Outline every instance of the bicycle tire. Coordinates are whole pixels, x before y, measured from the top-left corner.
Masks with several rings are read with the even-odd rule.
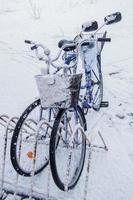
[[[58,135],[57,133],[59,125],[61,121],[63,115],[67,109],[60,109],[55,119],[53,127],[51,134],[50,143],[50,154],[49,152],[50,158],[50,166],[52,174],[53,179],[55,183],[60,190],[64,191],[66,190],[65,185],[62,181],[59,175],[59,173],[56,161],[56,154],[57,148],[58,148],[56,144],[57,144]],[[86,150],[86,138],[84,134],[83,134],[82,148],[82,152],[80,162],[79,161],[80,167],[79,165],[76,171],[75,169],[76,178],[73,179],[67,188],[67,190],[69,190],[73,189],[76,185],[81,175],[83,168],[85,160]],[[77,110],[79,117],[80,115],[80,120],[82,121],[82,125],[85,131],[87,129],[86,122],[83,111],[82,110],[79,106],[77,106]],[[59,147],[59,144],[58,145]]]
[[[22,114],[19,119],[14,130],[14,132],[11,140],[10,153],[11,162],[14,168],[18,174],[26,177],[30,177],[31,175],[31,171],[24,170],[22,165],[20,165],[20,164],[17,157],[17,144],[19,136],[21,131],[21,127],[22,127],[26,119],[31,112],[39,106],[41,106],[41,104],[40,99],[38,99],[36,100],[26,108],[26,109]],[[34,175],[38,174],[39,173],[48,165],[49,161],[48,159],[46,162],[42,164],[43,165],[39,167],[39,168],[35,170]]]

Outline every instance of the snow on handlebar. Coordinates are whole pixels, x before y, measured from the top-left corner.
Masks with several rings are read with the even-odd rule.
[[[31,45],[31,50],[35,50],[36,55],[39,60],[47,61],[46,60],[48,59],[45,58],[44,60],[43,55],[41,57],[39,54],[39,49],[42,49],[45,56],[49,57],[50,53],[50,50],[46,47],[41,44],[38,44],[29,40],[25,40],[24,42],[28,44],[34,45],[32,47]]]

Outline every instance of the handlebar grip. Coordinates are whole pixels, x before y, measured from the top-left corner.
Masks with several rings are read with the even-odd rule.
[[[24,42],[28,44],[32,44],[33,43],[29,40],[25,40]]]
[[[98,42],[111,42],[111,38],[98,38]]]
[[[37,49],[37,46],[35,45],[31,47],[31,50],[33,50]]]

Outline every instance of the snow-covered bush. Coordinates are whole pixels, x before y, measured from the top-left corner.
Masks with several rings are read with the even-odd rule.
[[[40,2],[39,1],[41,0],[29,0],[30,7],[32,12],[33,17],[36,19],[40,19],[41,15],[41,9]]]

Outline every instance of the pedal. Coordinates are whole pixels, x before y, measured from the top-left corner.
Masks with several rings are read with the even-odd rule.
[[[100,107],[104,107],[102,108],[106,107],[109,107],[109,102],[107,101],[102,101],[100,105]]]

